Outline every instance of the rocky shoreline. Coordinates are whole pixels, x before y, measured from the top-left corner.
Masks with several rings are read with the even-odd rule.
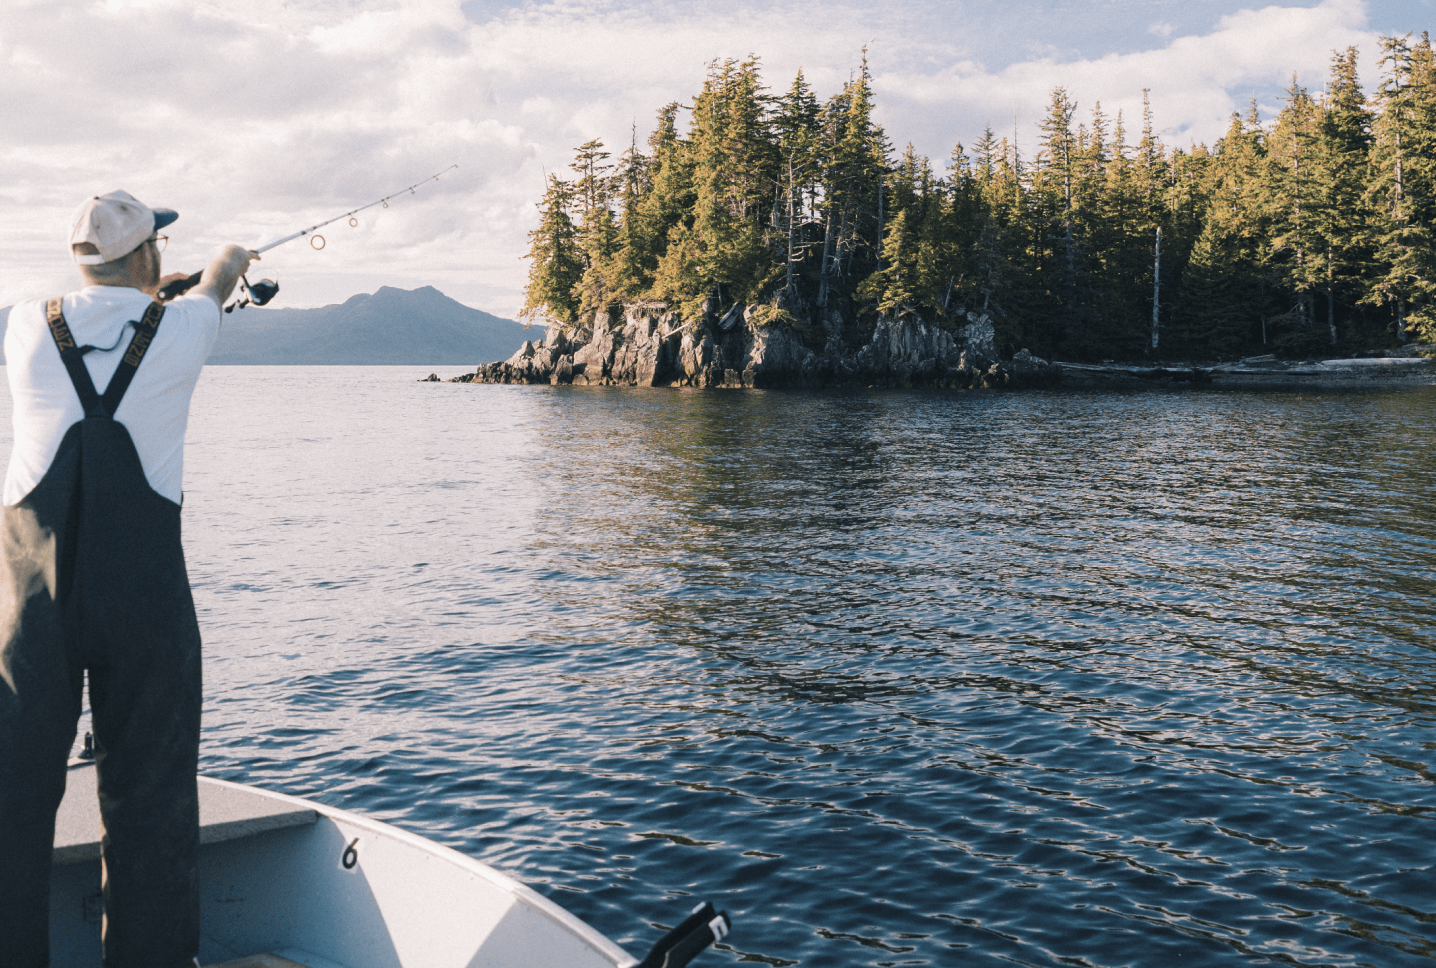
[[[816,338],[790,324],[766,322],[758,307],[738,305],[706,313],[697,324],[688,323],[661,303],[635,303],[599,313],[575,327],[550,326],[541,340],[525,342],[509,360],[488,363],[449,381],[466,383],[719,388],[842,387],[997,389],[1009,388],[1187,386],[1243,388],[1377,388],[1436,384],[1436,361],[1419,355],[1431,348],[1408,346],[1382,357],[1291,363],[1267,355],[1230,363],[1149,365],[1116,363],[1090,364],[1047,362],[1023,350],[1004,361],[997,352],[991,318],[968,312],[961,326],[943,326],[911,313],[881,317],[868,341],[854,350],[842,340],[840,320],[835,317]]]
[[[1387,389],[1436,384],[1436,360],[1416,355],[1419,348],[1405,347],[1389,351],[1385,356],[1295,362],[1279,360],[1272,356],[1248,358],[1235,363],[1177,366],[1154,366],[1126,364],[1088,364],[1060,363],[1062,387],[1132,387],[1188,384],[1194,386],[1237,389],[1288,389],[1308,387],[1314,389]]]
[[[987,316],[969,313],[965,324],[954,329],[937,325],[912,314],[881,318],[868,342],[854,351],[833,333],[823,333],[818,350],[794,326],[764,324],[755,306],[731,306],[726,312],[706,314],[697,325],[689,324],[661,303],[636,303],[613,312],[599,312],[582,327],[550,327],[541,341],[528,341],[507,361],[486,364],[449,382],[610,386],[722,387],[823,387],[846,386],[983,388],[1056,386],[1062,369],[1023,351],[1004,361],[996,353],[992,322]]]

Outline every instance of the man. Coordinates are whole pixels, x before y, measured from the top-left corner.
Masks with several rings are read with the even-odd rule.
[[[49,962],[48,900],[54,827],[88,673],[101,813],[103,818],[104,957],[107,968],[176,968],[193,965],[200,933],[196,865],[198,822],[196,775],[200,708],[200,639],[179,539],[183,447],[190,397],[219,330],[222,304],[256,255],[231,244],[218,253],[189,294],[164,305],[157,301],[165,227],[179,216],[118,191],[86,200],[76,212],[69,243],[85,287],[61,298],[20,303],[11,309],[4,349],[14,408],[14,447],[4,485],[0,545],[0,968],[44,968]]]

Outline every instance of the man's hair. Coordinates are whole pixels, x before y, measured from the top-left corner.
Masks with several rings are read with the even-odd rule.
[[[102,284],[124,281],[130,278],[132,260],[138,252],[148,241],[144,243],[117,259],[104,263],[80,266],[82,274]],[[81,255],[97,255],[99,250],[94,244],[87,242],[72,244],[72,250]]]

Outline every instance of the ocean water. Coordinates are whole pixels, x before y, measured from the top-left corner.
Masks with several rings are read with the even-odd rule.
[[[734,933],[695,965],[1412,966],[1436,962],[1436,388],[1370,394],[789,392],[539,388],[418,383],[426,368],[221,367],[208,370],[194,399],[186,466],[185,538],[207,652],[203,771],[370,813],[512,872],[638,955],[702,897],[733,915]]]

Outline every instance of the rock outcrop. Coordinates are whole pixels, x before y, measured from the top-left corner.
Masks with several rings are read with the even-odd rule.
[[[848,347],[831,329],[824,334],[820,351],[792,324],[766,322],[770,315],[741,304],[708,313],[696,324],[684,320],[662,303],[631,303],[619,311],[600,311],[578,327],[551,326],[542,341],[528,341],[507,361],[484,364],[456,381],[485,383],[719,387],[809,387],[848,386],[985,388],[1056,385],[1062,369],[1023,351],[1007,362],[999,360],[991,318],[969,312],[963,326],[942,325],[912,313],[880,318],[869,340],[859,348]]]

